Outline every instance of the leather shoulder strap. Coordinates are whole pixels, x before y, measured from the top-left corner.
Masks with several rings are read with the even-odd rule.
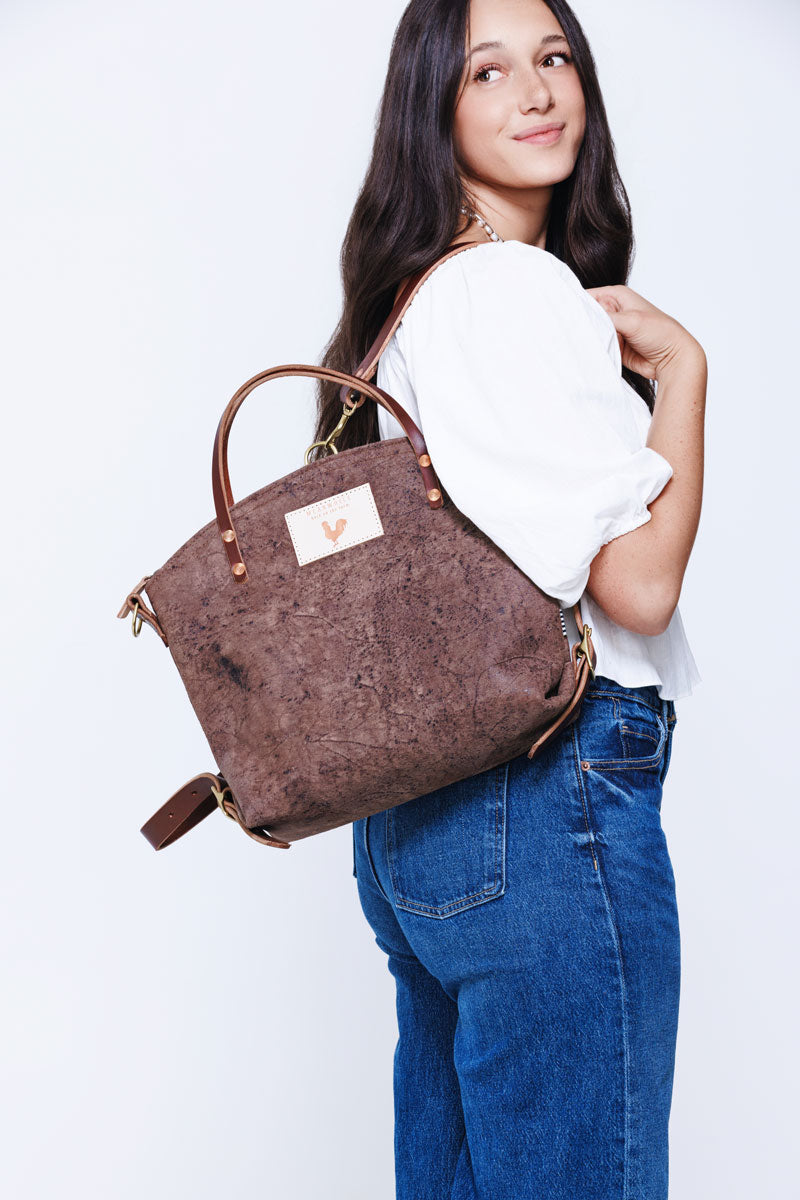
[[[370,380],[376,372],[379,360],[417,292],[422,285],[443,262],[459,253],[477,246],[491,244],[485,241],[473,240],[457,243],[452,246],[430,265],[421,269],[400,282],[393,307],[369,349],[353,374],[366,380]],[[345,402],[350,389],[344,386],[341,390],[341,400]],[[356,408],[365,401],[363,397],[355,404]]]

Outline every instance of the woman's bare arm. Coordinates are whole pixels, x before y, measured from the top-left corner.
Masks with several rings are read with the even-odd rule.
[[[589,594],[615,622],[632,631],[655,637],[666,629],[679,601],[684,575],[695,539],[701,511],[704,468],[704,427],[708,369],[706,355],[700,343],[676,320],[625,285],[586,289],[605,309],[616,328],[623,365],[657,382],[657,394],[646,444],[661,454],[673,468],[673,476],[648,507],[652,518],[642,526],[607,543],[592,560],[587,587]]]
[[[673,467],[673,476],[650,506],[651,520],[639,528],[612,540],[598,552],[592,563],[587,588],[591,596],[615,622],[638,633],[655,636],[665,630],[678,603],[684,576],[698,528],[702,502],[704,463],[704,428],[708,361],[701,345],[693,340],[659,370],[656,401],[646,444],[660,453]]]

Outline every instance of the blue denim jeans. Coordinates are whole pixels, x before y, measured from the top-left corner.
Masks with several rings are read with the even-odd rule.
[[[354,872],[364,913],[395,979],[399,1036],[393,1056],[396,1200],[663,1200],[668,1194],[668,1134],[679,1004],[680,950],[674,876],[659,813],[676,720],[674,700],[661,700],[654,686],[628,688],[600,675],[589,682],[579,719],[531,760],[524,754],[490,770],[353,823]]]

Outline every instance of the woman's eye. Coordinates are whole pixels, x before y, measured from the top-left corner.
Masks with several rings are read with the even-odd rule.
[[[492,71],[499,71],[502,69],[497,66],[491,65],[482,68],[478,71],[476,73],[473,78],[477,81],[481,78],[480,77]]]
[[[558,52],[548,56],[544,61],[547,62],[555,58],[560,58],[564,60],[565,64],[568,64],[572,62],[572,58],[568,53],[564,52]]]

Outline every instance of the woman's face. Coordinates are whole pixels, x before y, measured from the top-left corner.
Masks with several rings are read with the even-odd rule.
[[[454,120],[454,142],[458,163],[469,186],[471,180],[506,194],[510,190],[549,187],[569,177],[574,167],[585,131],[585,105],[578,74],[570,56],[570,48],[557,19],[542,0],[471,0],[466,65]],[[519,135],[554,124],[564,126],[556,140],[522,140]],[[502,44],[474,50],[485,41]]]

